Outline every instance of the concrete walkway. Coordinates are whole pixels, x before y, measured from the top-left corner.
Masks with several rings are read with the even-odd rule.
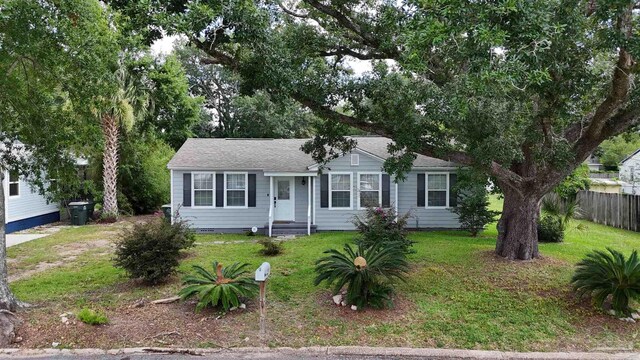
[[[556,360],[601,359],[634,360],[640,359],[640,353],[628,352],[611,353],[607,352],[515,352],[445,349],[411,348],[395,348],[344,346],[335,347],[279,348],[264,348],[260,347],[250,348],[214,349],[141,348],[115,349],[111,350],[91,349],[60,350],[52,349],[0,349],[0,359],[89,359],[93,360],[104,359],[134,359],[138,360],[161,359],[180,359],[185,358],[219,360],[262,359],[295,360],[303,359],[314,360],[347,360],[402,359],[406,360],[435,359],[501,359]]]
[[[8,247],[14,246],[22,243],[38,239],[44,237],[48,236],[48,234],[7,234],[6,237],[7,244],[5,245]]]

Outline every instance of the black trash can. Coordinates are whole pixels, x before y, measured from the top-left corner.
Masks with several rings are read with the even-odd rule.
[[[171,209],[171,204],[166,204],[162,206],[162,211],[166,220],[171,221],[172,216]]]
[[[88,219],[93,219],[94,215],[95,207],[95,202],[90,200],[89,199],[87,206],[87,213]]]
[[[71,216],[71,224],[80,226],[81,225],[85,225],[87,221],[88,216],[89,202],[72,202],[68,205],[70,210]]]

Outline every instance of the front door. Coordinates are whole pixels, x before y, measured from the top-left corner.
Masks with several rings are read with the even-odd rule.
[[[275,180],[275,195],[274,204],[275,208],[274,217],[275,221],[295,221],[294,194],[294,177],[277,177]]]

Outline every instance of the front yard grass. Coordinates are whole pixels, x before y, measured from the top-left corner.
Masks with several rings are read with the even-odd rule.
[[[530,351],[587,350],[601,347],[631,349],[640,349],[639,326],[617,320],[593,310],[588,301],[575,300],[568,284],[575,263],[591,250],[610,246],[627,254],[640,245],[640,234],[575,220],[567,232],[564,244],[540,244],[541,259],[530,262],[507,262],[492,255],[496,234],[494,225],[478,238],[472,238],[462,231],[419,232],[411,234],[416,252],[410,255],[412,270],[407,282],[398,284],[394,309],[357,312],[333,305],[328,288],[313,286],[314,263],[326,249],[340,247],[355,236],[349,232],[325,232],[284,242],[284,254],[274,257],[259,256],[258,238],[239,235],[199,235],[196,247],[188,251],[179,269],[180,274],[164,285],[151,288],[138,285],[110,264],[111,246],[103,241],[114,241],[117,226],[94,225],[85,227],[64,229],[46,238],[9,248],[10,275],[19,278],[10,284],[20,299],[39,306],[22,314],[27,320],[23,330],[23,346],[50,347],[53,341],[68,347],[169,346],[256,346],[258,318],[256,301],[249,302],[247,308],[224,315],[210,309],[195,315],[193,303],[132,306],[142,298],[148,301],[175,295],[180,287],[180,275],[189,272],[192,264],[209,265],[215,259],[226,265],[236,261],[248,262],[253,270],[266,260],[272,264],[272,275],[268,285],[269,346],[354,345],[469,348]],[[109,325],[93,327],[80,323],[62,324],[58,315],[70,311],[75,313],[85,307],[103,311],[109,319]],[[37,272],[43,261],[56,265]]]

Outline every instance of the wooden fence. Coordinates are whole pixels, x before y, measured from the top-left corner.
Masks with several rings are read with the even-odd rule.
[[[588,191],[582,191],[578,193],[578,198],[580,209],[580,218],[588,220],[593,222],[623,229],[631,230],[636,232],[640,231],[640,195],[619,194],[611,193],[603,193]]]

